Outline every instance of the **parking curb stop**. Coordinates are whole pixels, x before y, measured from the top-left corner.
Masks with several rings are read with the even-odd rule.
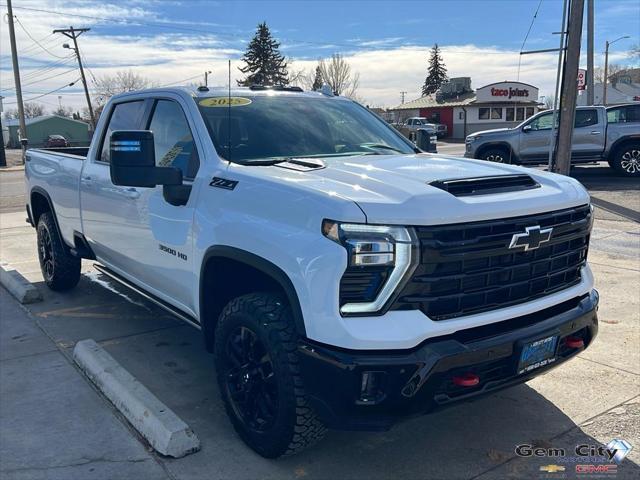
[[[43,298],[40,290],[33,285],[27,280],[16,270],[5,264],[1,264],[0,267],[0,283],[22,304],[29,304],[42,301]]]
[[[191,428],[125,369],[92,339],[86,339],[77,343],[73,351],[74,360],[96,386],[127,419],[130,423],[149,443],[158,453],[170,457],[179,458],[200,450],[200,441]]]

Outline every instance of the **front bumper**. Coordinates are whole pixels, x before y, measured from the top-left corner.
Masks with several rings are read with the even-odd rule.
[[[386,430],[403,417],[425,413],[524,382],[564,362],[589,346],[597,334],[598,325],[597,318],[598,294],[594,289],[588,294],[533,314],[466,330],[428,340],[411,350],[379,351],[359,351],[339,349],[305,340],[299,343],[300,367],[308,399],[320,417],[329,428],[355,430]],[[556,349],[555,362],[522,375],[517,374],[517,366],[524,343],[558,334],[559,339]],[[476,374],[480,380],[476,386],[460,386],[453,383],[453,378],[468,373]],[[570,336],[582,339],[585,346],[574,348],[567,346],[563,340]]]

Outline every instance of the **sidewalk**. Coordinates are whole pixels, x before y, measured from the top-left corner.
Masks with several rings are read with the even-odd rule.
[[[37,323],[4,289],[0,288],[0,421],[0,478],[7,479],[132,479],[170,479],[163,468],[75,367],[71,360],[58,349],[57,345],[44,334]]]

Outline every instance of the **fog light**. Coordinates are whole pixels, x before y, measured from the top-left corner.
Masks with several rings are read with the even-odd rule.
[[[480,380],[479,376],[475,374],[469,372],[462,375],[452,377],[452,380],[455,385],[465,387],[470,387],[475,386],[479,384]]]

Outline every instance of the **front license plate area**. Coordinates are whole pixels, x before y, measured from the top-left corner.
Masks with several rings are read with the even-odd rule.
[[[556,360],[555,353],[558,340],[558,336],[551,336],[545,338],[525,343],[522,349],[518,366],[518,374],[523,374],[550,364]]]

